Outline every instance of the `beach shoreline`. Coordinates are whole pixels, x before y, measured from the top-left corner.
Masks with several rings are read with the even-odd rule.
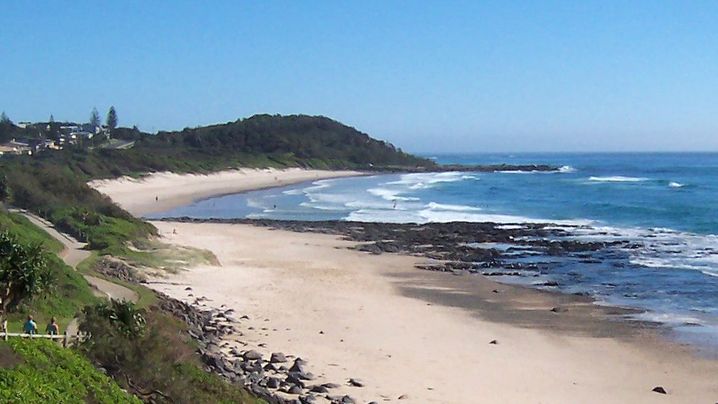
[[[698,402],[718,396],[718,387],[711,376],[718,372],[718,363],[695,356],[691,348],[667,341],[652,327],[610,320],[608,308],[595,305],[588,298],[501,284],[482,276],[458,276],[415,268],[426,263],[426,258],[387,253],[378,255],[355,250],[356,242],[344,240],[335,235],[293,232],[241,224],[155,222],[165,242],[212,250],[222,266],[199,266],[165,278],[156,278],[152,287],[174,298],[207,309],[231,309],[248,318],[236,324],[242,335],[228,337],[225,352],[255,350],[267,357],[278,351],[305,358],[318,379],[310,383],[340,383],[332,394],[348,394],[362,402],[387,400],[411,403],[516,402]],[[364,387],[359,388],[346,385],[350,377],[362,380]],[[659,385],[669,392],[664,396],[650,390]]]
[[[632,322],[612,321],[609,311],[587,298],[502,284],[482,276],[458,276],[415,268],[427,264],[426,258],[396,254],[370,254],[356,250],[357,242],[345,240],[336,235],[263,228],[248,224],[153,222],[165,242],[213,251],[223,266],[198,266],[158,280],[150,286],[176,299],[216,309],[232,309],[250,318],[236,324],[242,335],[226,340],[240,350],[254,349],[267,355],[278,350],[306,358],[319,380],[341,384],[334,394],[348,394],[360,400],[395,401],[414,403],[519,402],[716,402],[718,386],[710,375],[718,374],[718,362],[697,357],[691,348],[662,338],[655,328]],[[164,191],[165,198],[181,204],[191,190],[182,190],[177,197],[169,195],[173,187],[145,187],[138,203],[131,200],[140,193],[135,183],[121,183],[119,187],[108,181],[100,190],[137,215],[151,213],[154,192]],[[361,378],[365,387],[350,387],[346,383],[349,378]],[[666,389],[667,396],[651,391],[658,385]],[[184,182],[170,177],[169,183],[180,185]],[[196,303],[197,296],[205,296],[208,300]],[[242,191],[251,190],[245,181]]]
[[[92,181],[87,184],[98,191],[111,197],[113,201],[132,214],[139,217],[168,210],[204,199],[226,195],[290,185],[318,180],[366,175],[366,173],[346,170],[342,171],[316,170],[295,168],[281,169],[254,169],[243,168],[232,170],[227,170],[209,174],[177,174],[169,172],[157,172],[139,178],[125,177]]]

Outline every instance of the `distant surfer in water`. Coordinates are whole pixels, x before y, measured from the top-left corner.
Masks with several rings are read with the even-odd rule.
[[[393,202],[393,209],[396,209],[397,205],[397,201],[395,199]]]

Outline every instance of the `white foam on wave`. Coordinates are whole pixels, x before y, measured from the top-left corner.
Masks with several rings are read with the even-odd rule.
[[[424,205],[411,204],[407,207],[391,208],[374,205],[370,207],[365,205],[360,209],[351,212],[343,219],[351,221],[397,223],[437,223],[460,222],[487,222],[517,225],[531,223],[555,223],[566,226],[579,226],[589,224],[593,221],[581,220],[550,220],[511,215],[488,213],[480,213],[481,209],[473,206],[444,204],[432,202]]]
[[[433,210],[456,211],[480,211],[481,209],[477,207],[470,206],[464,205],[442,204],[434,202],[430,202],[426,207]]]
[[[568,165],[563,165],[557,169],[548,171],[544,170],[507,170],[497,171],[498,173],[507,174],[545,174],[568,173],[572,173],[576,171],[576,169]]]
[[[344,219],[347,221],[368,222],[391,223],[426,223],[423,219],[416,214],[416,211],[379,209],[359,209],[349,213]]]
[[[386,183],[386,185],[403,185],[407,186],[411,189],[421,189],[430,187],[442,183],[447,183],[468,180],[479,180],[477,176],[460,172],[450,171],[452,172],[430,173],[415,173],[402,175],[399,180]]]
[[[639,177],[615,176],[597,177],[599,176],[591,176],[588,181],[599,182],[642,182],[648,180],[647,178]]]
[[[706,323],[704,320],[697,317],[679,313],[671,313],[651,311],[646,311],[644,312],[631,315],[630,317],[640,321],[647,321],[659,323],[673,327],[687,325],[687,324],[694,325],[705,325]]]
[[[291,189],[289,190],[283,191],[282,194],[287,195],[301,195],[305,193],[304,189]]]
[[[420,198],[413,197],[409,197],[399,196],[403,192],[400,190],[384,188],[372,188],[367,190],[370,194],[381,197],[383,199],[389,201],[418,201]]]
[[[607,241],[626,240],[639,242],[642,247],[625,250],[629,255],[629,262],[634,265],[650,268],[665,269],[692,270],[699,271],[706,275],[718,277],[718,235],[705,235],[679,231],[667,228],[644,228],[596,226],[569,230],[575,238],[592,241]]]
[[[668,186],[672,188],[680,188],[684,186],[685,185],[678,182],[670,181],[672,182],[669,182]]]

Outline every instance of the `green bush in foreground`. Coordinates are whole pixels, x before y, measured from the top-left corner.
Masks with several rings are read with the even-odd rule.
[[[159,403],[223,403],[246,404],[264,402],[253,397],[241,386],[230,384],[216,375],[208,373],[203,370],[194,346],[186,331],[186,325],[164,313],[156,307],[151,307],[147,310],[136,311],[131,304],[119,303],[123,306],[130,306],[119,310],[127,313],[121,321],[116,314],[117,310],[106,310],[108,306],[97,306],[84,311],[79,328],[93,336],[79,347],[82,353],[95,363],[102,367],[122,386],[144,400]],[[147,322],[142,333],[128,333],[127,323],[133,323],[137,313],[141,313]]]
[[[53,282],[52,272],[48,266],[45,252],[41,244],[28,244],[20,242],[17,237],[8,232],[0,232],[0,313],[5,314],[7,310],[16,306],[23,300],[46,292]]]
[[[0,342],[0,402],[5,403],[141,403],[140,400],[122,391],[116,383],[93,367],[88,360],[70,349],[61,348],[57,343],[46,340],[11,339],[7,342]]]

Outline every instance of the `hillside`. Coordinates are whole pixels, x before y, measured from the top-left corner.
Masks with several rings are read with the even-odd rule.
[[[242,153],[254,155],[276,156],[286,162],[294,161],[298,164],[323,164],[330,168],[366,168],[370,166],[401,166],[405,167],[432,166],[430,161],[407,154],[386,142],[374,139],[368,135],[334,120],[320,116],[294,115],[289,116],[271,115],[256,115],[249,118],[223,124],[184,130],[180,132],[162,132],[154,137],[146,137],[135,146],[139,149],[159,151],[164,153],[182,151],[184,156],[199,153],[215,157]]]
[[[49,402],[84,403],[141,403],[140,400],[126,393],[111,379],[98,370],[85,358],[73,350],[61,348],[58,344],[45,340],[26,340],[14,339],[7,342],[0,342],[0,402],[9,403],[45,403]]]
[[[227,123],[170,132],[163,131],[155,135],[144,133],[134,128],[117,128],[113,134],[115,138],[134,141],[134,147],[122,150],[97,147],[94,140],[90,144],[68,145],[64,150],[43,152],[34,157],[34,164],[60,166],[85,179],[117,177],[123,175],[136,175],[154,171],[192,172],[207,172],[236,167],[306,167],[326,169],[363,169],[367,170],[398,169],[412,170],[432,168],[436,165],[432,161],[408,154],[389,143],[372,138],[367,134],[326,117],[301,115],[256,115],[251,117]],[[4,160],[17,160],[22,158],[7,156]]]

